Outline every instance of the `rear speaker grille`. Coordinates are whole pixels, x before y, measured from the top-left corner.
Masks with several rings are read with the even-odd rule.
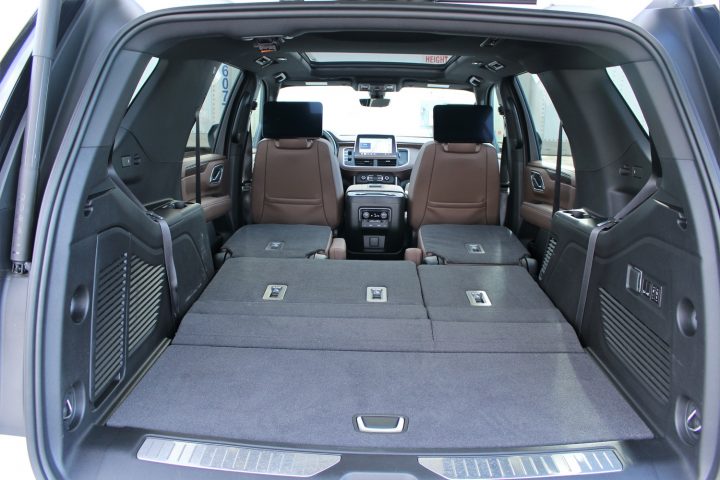
[[[610,349],[640,381],[656,399],[663,403],[668,402],[671,377],[671,353],[670,346],[629,311],[617,300],[605,290],[599,288],[604,339]]]
[[[555,249],[557,245],[557,237],[551,236],[548,241],[544,255],[542,264],[541,269],[539,274],[539,278],[541,281],[547,269],[553,255]]]
[[[119,258],[99,272],[97,283],[93,337],[92,398],[96,399],[100,397],[113,381],[118,380],[124,366],[125,360],[124,340],[125,336],[125,319],[127,303],[127,291],[128,257],[127,253],[123,253]]]
[[[165,284],[164,279],[165,272],[162,265],[150,265],[134,255],[130,263],[130,296],[128,312],[128,350],[131,354],[135,349],[153,330],[158,322],[163,289]]]

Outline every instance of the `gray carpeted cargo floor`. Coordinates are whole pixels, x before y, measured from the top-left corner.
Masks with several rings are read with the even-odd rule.
[[[572,327],[567,322],[547,323],[451,322],[422,319],[384,318],[326,318],[271,316],[256,316],[221,314],[188,314],[183,320],[173,343],[179,345],[220,346],[240,347],[359,351],[472,352],[530,353],[535,352],[566,353],[583,351]]]
[[[348,448],[378,447],[398,449],[419,449],[515,447],[651,438],[651,433],[586,353],[550,354],[352,352],[184,346],[172,345],[109,420],[111,426],[130,427],[242,441]],[[355,431],[352,417],[357,414],[396,414],[408,416],[408,430],[400,434],[368,434]]]
[[[652,438],[652,434],[580,344],[573,330],[525,270],[511,266],[420,266],[408,262],[253,259],[229,259],[184,319],[172,344],[111,417],[109,425],[248,442],[340,448],[437,449],[502,448]],[[398,434],[359,433],[353,426],[354,415],[404,414],[410,423],[406,432]],[[288,285],[285,301],[262,301],[262,294],[268,284]],[[388,303],[367,303],[365,295],[367,286],[385,286],[388,290]],[[473,307],[469,303],[466,290],[487,290],[492,307]]]

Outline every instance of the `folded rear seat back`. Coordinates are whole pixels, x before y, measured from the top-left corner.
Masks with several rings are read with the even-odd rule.
[[[441,263],[454,264],[516,265],[520,264],[521,259],[529,256],[528,252],[516,236],[507,227],[495,225],[459,225],[437,224],[435,225],[425,225],[420,228],[418,234],[418,246],[423,251],[425,256],[437,256]]]
[[[329,226],[309,225],[265,224],[246,225],[234,233],[222,247],[231,257],[282,258],[306,258],[318,253],[328,253],[332,238],[332,231]]]
[[[564,318],[526,270],[519,266],[472,266],[450,265],[440,266],[420,265],[418,269],[424,299],[430,319],[440,321],[517,322],[524,323],[565,322]],[[478,297],[477,302],[473,304],[474,295]]]
[[[353,260],[321,261],[305,259],[230,258],[225,263],[198,301],[191,308],[190,313],[205,314],[234,314],[274,316],[368,318],[410,318],[427,319],[415,264],[408,261],[371,261]],[[371,289],[382,289],[381,299],[370,298]],[[274,299],[271,291],[272,287],[278,287]]]

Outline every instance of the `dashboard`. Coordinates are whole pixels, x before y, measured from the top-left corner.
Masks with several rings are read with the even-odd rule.
[[[354,167],[401,167],[409,163],[410,151],[408,148],[398,148],[397,151],[396,158],[393,159],[389,158],[359,157],[354,154],[354,147],[345,147],[341,149],[342,151],[342,160],[343,166]]]
[[[359,134],[355,137],[343,137],[338,140],[340,168],[346,184],[383,184],[400,185],[409,179],[415,160],[420,149],[427,139],[421,138],[402,138],[398,140],[392,135]]]

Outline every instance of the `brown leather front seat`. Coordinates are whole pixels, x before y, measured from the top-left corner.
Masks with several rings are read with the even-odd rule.
[[[254,165],[252,199],[252,219],[256,223],[325,225],[335,229],[340,224],[342,216],[343,187],[339,165],[329,142],[320,138],[322,134],[322,104],[317,102],[270,102],[265,105],[263,116],[263,139],[258,145]]]
[[[492,108],[488,106],[466,105],[439,105],[434,107],[434,141],[425,144],[418,154],[408,187],[409,222],[414,231],[426,224],[497,224],[499,215],[499,192],[500,184],[498,158],[495,148],[487,143],[493,140]]]

